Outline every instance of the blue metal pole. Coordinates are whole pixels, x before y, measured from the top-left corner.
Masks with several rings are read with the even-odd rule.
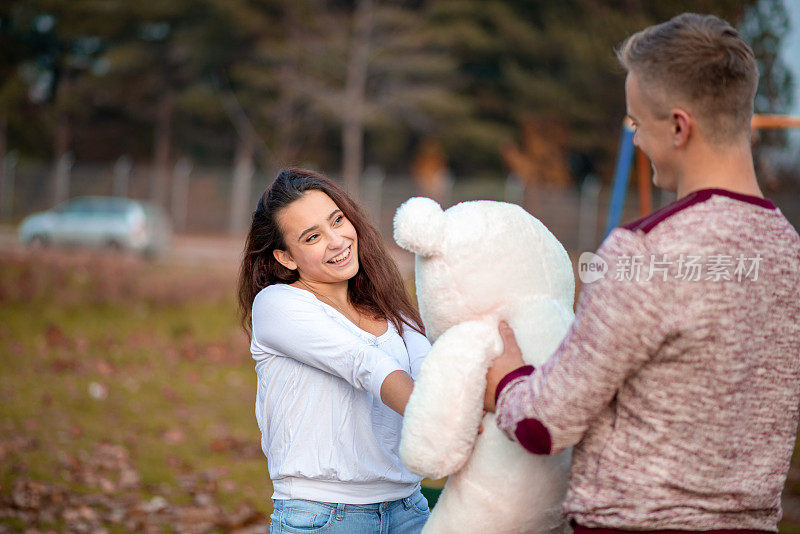
[[[626,117],[623,124],[615,170],[610,204],[606,222],[604,237],[607,237],[610,232],[619,224],[621,218],[627,192],[630,173],[633,161],[634,152],[633,137],[635,131],[630,120]]]

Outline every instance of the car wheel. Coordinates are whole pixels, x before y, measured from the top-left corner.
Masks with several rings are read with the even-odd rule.
[[[32,236],[28,242],[31,247],[38,248],[45,248],[49,246],[50,242],[47,236],[40,234]]]
[[[159,255],[159,251],[155,247],[149,246],[144,248],[141,253],[142,258],[148,261],[155,261]]]

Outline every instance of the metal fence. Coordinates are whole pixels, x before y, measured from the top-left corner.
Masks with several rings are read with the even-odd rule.
[[[485,199],[508,201],[521,204],[546,225],[569,251],[593,250],[602,241],[610,194],[610,186],[591,179],[585,180],[582,187],[575,186],[559,189],[542,186],[525,192],[513,178],[506,180],[475,177],[460,177],[455,179],[440,200],[444,207],[466,200]],[[231,168],[196,166],[185,160],[176,164],[172,176],[168,205],[163,207],[171,217],[175,230],[182,233],[203,234],[225,234],[231,231]],[[89,195],[107,195],[146,199],[151,197],[151,168],[145,165],[134,165],[124,159],[111,163],[80,163],[71,166],[67,191],[59,193],[65,198]],[[0,199],[0,219],[5,223],[15,224],[28,214],[52,208],[56,202],[56,193],[50,167],[42,163],[15,163],[12,158],[13,168],[7,168],[5,188]],[[398,206],[409,197],[421,194],[411,177],[402,175],[386,175],[373,168],[366,171],[362,180],[360,195],[361,202],[383,235],[391,240],[393,216]],[[800,227],[800,196],[795,192],[776,193],[767,191],[767,195],[783,212],[796,228]],[[272,179],[272,175],[256,172],[252,178],[250,199],[254,208],[257,199]],[[622,219],[623,223],[639,218],[636,191],[630,190],[628,194]],[[674,194],[655,189],[653,203],[655,209],[674,201]]]

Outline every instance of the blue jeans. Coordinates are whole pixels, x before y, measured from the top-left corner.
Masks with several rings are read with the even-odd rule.
[[[420,532],[430,514],[427,499],[418,490],[410,496],[399,500],[370,504],[356,504],[330,503],[302,500],[274,500],[274,510],[271,516],[270,534],[300,534],[317,533],[338,534],[416,534]]]

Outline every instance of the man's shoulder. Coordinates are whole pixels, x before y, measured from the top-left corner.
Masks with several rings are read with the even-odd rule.
[[[766,199],[722,189],[709,188],[695,191],[672,203],[652,213],[626,225],[622,226],[623,229],[637,233],[648,234],[665,221],[684,213],[690,208],[703,204],[715,196],[725,197],[746,204],[772,210],[776,209],[773,203]]]

